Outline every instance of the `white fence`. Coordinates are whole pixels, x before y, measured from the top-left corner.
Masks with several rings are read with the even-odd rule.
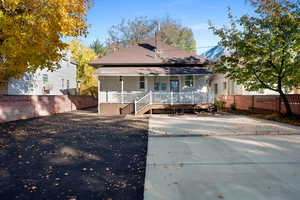
[[[134,101],[140,99],[146,95],[146,93],[142,92],[127,92],[123,93],[115,92],[100,92],[99,99],[100,97],[100,103],[134,103]]]
[[[214,95],[210,93],[192,92],[179,92],[175,93],[171,92],[152,92],[152,104],[199,104],[210,104],[214,103]]]
[[[163,104],[178,105],[185,104],[185,105],[189,104],[193,105],[198,104],[213,104],[214,102],[214,96],[211,92],[206,93],[194,92],[175,92],[177,93],[171,92],[151,92],[151,91],[148,93],[142,98],[136,101],[135,102],[135,112],[136,114],[144,108],[148,106],[148,105],[157,104]]]

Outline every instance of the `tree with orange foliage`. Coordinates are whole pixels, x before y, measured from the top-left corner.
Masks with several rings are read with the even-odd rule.
[[[64,37],[74,37],[86,35],[88,26],[86,20],[87,11],[91,5],[91,0],[0,0],[0,82],[8,80],[10,78],[20,78],[27,72],[34,72],[38,69],[44,69],[55,70],[57,67],[56,63],[62,58],[62,52],[68,45],[61,39]]]

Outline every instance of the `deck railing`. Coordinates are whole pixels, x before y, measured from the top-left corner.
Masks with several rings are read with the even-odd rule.
[[[209,93],[193,92],[152,92],[152,104],[170,104],[174,105],[179,104],[210,104],[214,103],[214,96],[212,93],[208,92]]]
[[[214,96],[211,92],[206,93],[194,92],[151,92],[150,90],[150,92],[146,94],[143,98],[140,99],[135,101],[134,106],[135,104],[135,114],[136,114],[149,105],[156,104],[162,104],[179,105],[183,104],[187,105],[204,104],[213,104],[214,102]]]
[[[134,101],[143,97],[147,93],[143,92],[126,92],[122,93],[118,92],[100,92],[99,99],[100,97],[100,103],[119,103],[121,104],[134,103]]]
[[[152,104],[209,104],[214,103],[214,95],[210,92],[205,93],[201,92],[192,91],[190,92],[151,92],[152,102]],[[122,93],[118,92],[100,92],[99,99],[100,97],[100,103],[133,103],[137,100],[139,100],[149,93],[141,92],[126,92]]]
[[[130,103],[134,103],[136,113],[140,111],[147,106],[153,104],[163,104],[178,105],[183,104],[187,105],[202,104],[214,104],[214,95],[210,92],[205,92],[207,93],[193,91],[189,92],[151,92],[151,91],[147,93],[143,92],[132,92],[128,93],[128,92],[123,93],[115,92],[101,92],[99,96],[100,100],[100,103],[118,103],[122,104],[124,103],[128,104]]]

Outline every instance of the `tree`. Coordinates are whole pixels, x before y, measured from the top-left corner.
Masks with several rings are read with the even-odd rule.
[[[97,39],[90,44],[90,48],[94,50],[94,52],[99,56],[97,57],[101,57],[107,54],[108,50],[100,41],[101,40]]]
[[[231,56],[223,56],[220,62],[217,66],[218,71],[225,73],[230,78],[237,80],[238,83],[244,85],[246,89],[252,91],[260,89],[269,89],[273,91],[278,92],[284,103],[288,115],[293,114],[286,95],[285,88],[289,89],[300,84],[300,16],[299,1],[295,2],[284,0],[252,0],[251,3],[255,8],[256,16],[252,17],[245,15],[236,20],[232,15],[230,9],[228,16],[231,23],[231,27],[216,28],[210,24],[210,29],[221,39],[219,44],[232,52]]]
[[[97,58],[97,54],[95,53],[93,49],[86,47],[80,43],[82,42],[78,40],[72,40],[69,44],[69,49],[70,49],[72,53],[72,57],[73,57],[77,64],[77,77],[81,82],[80,88],[81,94],[91,95],[92,96],[96,97],[97,95],[97,80],[94,75],[95,70],[96,69],[91,66],[87,64]]]
[[[112,26],[109,32],[109,38],[107,42],[110,46],[114,45],[121,46],[126,46],[135,44],[146,40],[154,37],[157,29],[158,23],[160,23],[161,27],[160,33],[162,41],[170,45],[192,52],[196,52],[196,42],[194,39],[192,30],[188,28],[183,26],[179,23],[169,17],[161,20],[157,20],[149,19],[146,17],[137,17],[132,20],[127,21],[123,20],[120,24]]]
[[[91,5],[91,0],[70,0],[66,1],[56,0],[1,0],[0,5],[0,81],[5,81],[11,78],[19,78],[23,76],[25,72],[34,72],[38,69],[44,69],[55,70],[57,67],[56,63],[62,58],[62,50],[66,48],[67,44],[62,41],[62,37],[86,35],[88,26],[85,22],[86,12]]]
[[[191,29],[184,27],[180,24],[178,23],[174,20],[169,17],[167,17],[167,18],[161,21],[161,37],[162,41],[172,46],[177,47],[181,49],[186,50],[190,52],[196,53],[196,42],[194,39],[193,33]]]

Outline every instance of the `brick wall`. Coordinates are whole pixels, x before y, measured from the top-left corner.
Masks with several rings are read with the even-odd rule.
[[[51,115],[51,114],[67,112],[85,108],[90,107],[97,106],[97,100],[92,97],[88,96],[67,96],[61,95],[63,96],[0,96],[0,123],[5,122],[31,118],[35,117]]]
[[[281,99],[278,95],[256,95],[252,96],[244,95],[223,95],[225,96],[220,96],[219,99],[220,100],[225,102],[225,107],[229,109],[232,104],[236,104],[235,105],[238,110],[245,110],[264,113],[262,112],[279,112],[284,113],[286,112],[284,104]],[[300,116],[300,95],[287,95],[292,110],[295,114],[299,114]]]

